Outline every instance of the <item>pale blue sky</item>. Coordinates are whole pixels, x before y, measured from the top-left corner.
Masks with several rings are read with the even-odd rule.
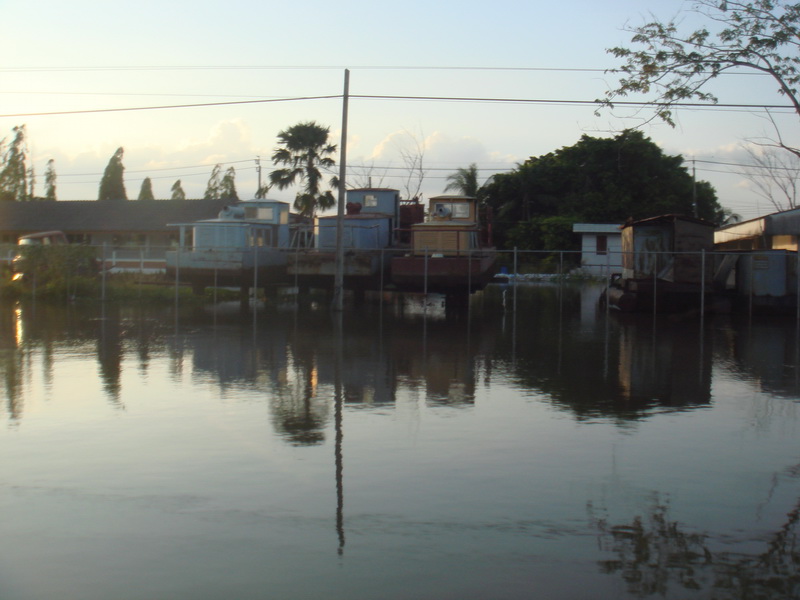
[[[627,42],[624,23],[639,24],[651,12],[666,19],[688,4],[674,0],[535,2],[317,2],[154,2],[120,3],[47,0],[35,3],[0,2],[0,17],[6,26],[0,42],[0,115],[342,94],[343,67],[351,68],[351,94],[571,100],[594,100],[615,80],[601,71],[618,64],[604,49]],[[151,176],[157,197],[168,197],[172,183],[180,178],[189,196],[201,196],[214,163],[235,166],[240,198],[252,197],[256,186],[255,156],[260,156],[266,174],[278,130],[308,119],[330,126],[334,143],[340,143],[341,101],[335,99],[211,107],[76,115],[0,116],[0,136],[7,136],[14,125],[26,123],[35,167],[40,176],[49,157],[56,160],[59,199],[94,199],[103,169],[117,146],[124,146],[128,197],[136,198],[143,177]],[[610,131],[635,124],[604,111],[598,119],[592,106],[403,101],[352,99],[350,106],[348,153],[351,184],[363,184],[369,172],[375,184],[404,189],[402,150],[424,143],[425,195],[442,192],[448,172],[476,161],[485,176],[513,167],[513,163],[575,143],[582,134],[608,135]],[[654,123],[643,130],[669,153],[722,162],[742,162],[741,142],[769,131],[767,122],[755,114],[717,110],[681,111],[677,129]],[[726,166],[698,163],[698,177],[712,181],[723,203],[748,218],[774,210]],[[767,79],[731,76],[717,85],[721,102],[783,103]],[[797,136],[796,118],[789,117],[788,138]],[[270,196],[291,201],[293,189]]]

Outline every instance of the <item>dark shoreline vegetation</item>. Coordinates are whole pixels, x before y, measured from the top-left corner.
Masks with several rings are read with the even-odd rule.
[[[71,302],[132,301],[156,304],[174,303],[177,297],[182,304],[200,305],[216,301],[240,300],[240,289],[208,286],[203,294],[195,294],[186,282],[180,283],[176,292],[175,281],[164,273],[141,273],[137,272],[103,273],[96,247],[75,244],[71,245],[20,247],[12,265],[0,266],[0,301],[34,300],[56,303]],[[523,256],[515,267],[519,274],[543,274],[561,277],[566,280],[586,280],[587,276],[570,272],[578,266],[573,256],[560,256],[557,252],[535,257]],[[514,262],[510,256],[500,255],[497,264],[511,274],[515,269]],[[273,294],[267,293],[264,298],[268,302]]]
[[[100,275],[68,275],[34,281],[31,277],[15,281],[9,267],[3,267],[0,271],[0,301],[40,301],[54,304],[73,303],[90,304],[104,301],[111,302],[126,302],[130,301],[161,305],[174,303],[176,299],[175,281],[169,279],[162,273],[154,274],[126,273],[106,274],[105,279]],[[178,285],[177,297],[181,304],[200,305],[212,301],[228,301],[240,299],[239,291],[226,288],[207,288],[204,294],[194,294],[189,285]]]

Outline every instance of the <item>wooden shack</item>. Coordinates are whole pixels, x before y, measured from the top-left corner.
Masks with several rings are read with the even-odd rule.
[[[625,311],[656,310],[660,312],[680,311],[692,307],[700,307],[703,299],[701,295],[713,288],[713,262],[711,252],[713,248],[714,224],[700,219],[679,215],[664,215],[626,223],[622,229],[622,274],[617,278],[613,278],[608,290],[601,296],[601,303],[608,302],[609,306]]]
[[[665,281],[684,284],[699,284],[703,281],[711,282],[712,264],[710,260],[704,260],[703,252],[711,252],[713,248],[714,224],[703,220],[679,215],[664,215],[626,223],[622,229],[622,280],[650,279],[655,278]],[[706,271],[703,273],[704,263]]]

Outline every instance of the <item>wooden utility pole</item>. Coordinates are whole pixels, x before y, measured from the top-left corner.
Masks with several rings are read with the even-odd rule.
[[[343,108],[340,150],[340,161],[338,195],[336,237],[336,253],[334,287],[333,303],[332,310],[337,311],[343,311],[344,256],[343,237],[343,228],[345,197],[346,156],[349,90],[349,70],[345,68],[344,75]]]

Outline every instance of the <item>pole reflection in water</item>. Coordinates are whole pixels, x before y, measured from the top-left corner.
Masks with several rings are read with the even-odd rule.
[[[800,507],[800,391],[797,378],[798,334],[791,321],[754,317],[624,315],[591,309],[604,285],[557,283],[490,286],[460,312],[440,307],[437,297],[329,314],[327,305],[259,303],[257,319],[233,302],[202,308],[92,307],[0,306],[0,376],[2,382],[3,509],[16,519],[0,527],[4,572],[0,587],[2,600],[51,597],[132,600],[145,597],[234,597],[325,598],[374,598],[441,597],[474,598],[587,597],[632,598],[789,598],[798,595],[796,542]],[[344,437],[347,441],[347,520],[344,513]]]
[[[334,360],[335,368],[334,379],[335,383],[334,398],[335,441],[334,445],[335,459],[335,473],[337,505],[336,510],[336,529],[338,540],[337,554],[342,555],[344,551],[345,540],[343,506],[344,502],[343,475],[343,454],[342,450],[343,434],[343,402],[342,363],[344,349],[342,323],[343,316],[341,311],[335,311],[333,315],[335,338],[335,356]]]

